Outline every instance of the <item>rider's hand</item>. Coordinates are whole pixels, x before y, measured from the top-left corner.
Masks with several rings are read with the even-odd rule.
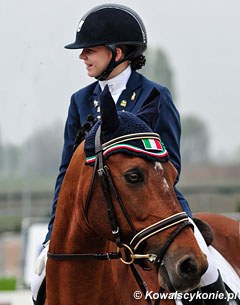
[[[35,272],[37,275],[41,275],[41,274],[46,267],[47,257],[47,255],[49,247],[49,242],[51,241],[48,241],[44,246],[37,259],[35,265]]]

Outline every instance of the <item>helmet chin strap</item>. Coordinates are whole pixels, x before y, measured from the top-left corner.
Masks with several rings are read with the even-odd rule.
[[[116,48],[117,48],[116,45],[107,45],[107,47],[111,50],[112,54],[112,57],[105,71],[103,71],[103,73],[96,77],[95,77],[96,79],[101,81],[106,79],[114,69],[116,67],[123,62],[127,60],[128,60],[133,54],[134,56],[135,50],[131,52],[125,57],[118,61],[115,60],[117,55]]]
[[[106,46],[110,49],[112,53],[112,57],[105,71],[101,72],[103,73],[96,77],[95,77],[96,79],[101,81],[106,79],[117,65],[120,63],[115,61],[117,54],[116,50],[116,46],[112,45],[108,45],[110,46]]]

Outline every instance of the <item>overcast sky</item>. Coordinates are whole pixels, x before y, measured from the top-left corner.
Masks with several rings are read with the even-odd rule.
[[[176,90],[176,103],[182,116],[190,114],[197,115],[207,124],[212,141],[211,146],[212,153],[218,158],[233,154],[236,149],[240,147],[240,34],[240,0],[234,0],[121,0],[117,2],[126,5],[137,11],[144,21],[147,30],[149,45],[162,48],[168,56],[173,71]],[[97,5],[114,1],[48,0],[0,0],[0,37],[1,41],[0,72],[0,125],[2,142],[20,144],[32,133],[42,127],[50,125],[57,120],[65,121],[71,93],[93,81],[86,74],[82,63],[78,58],[78,52],[64,49],[64,45],[73,41],[75,37],[75,31],[79,20],[86,11]]]

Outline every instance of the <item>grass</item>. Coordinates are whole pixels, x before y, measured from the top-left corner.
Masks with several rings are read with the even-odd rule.
[[[10,278],[0,278],[0,291],[9,291],[16,290],[16,278],[12,277],[8,277]]]

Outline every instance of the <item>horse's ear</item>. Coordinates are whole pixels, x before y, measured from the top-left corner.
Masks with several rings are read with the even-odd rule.
[[[105,132],[109,130],[114,131],[117,126],[118,122],[118,116],[115,103],[113,99],[109,90],[108,85],[106,85],[103,91],[100,95],[100,99],[101,117],[102,125],[101,129],[104,133]]]
[[[154,87],[149,94],[144,102],[141,107],[136,114],[138,117],[150,126],[155,118],[156,118],[156,114],[158,113],[159,101],[160,96],[160,92]]]

